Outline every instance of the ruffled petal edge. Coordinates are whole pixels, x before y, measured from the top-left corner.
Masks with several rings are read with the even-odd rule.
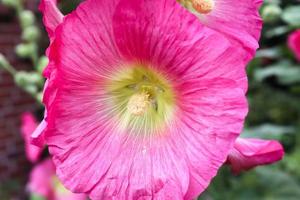
[[[238,138],[235,142],[233,149],[231,150],[227,159],[227,163],[230,165],[232,170],[234,174],[239,174],[241,171],[248,170],[254,167],[261,165],[271,164],[278,161],[282,159],[284,155],[284,150],[281,144],[277,141],[273,140],[251,139],[246,139]]]

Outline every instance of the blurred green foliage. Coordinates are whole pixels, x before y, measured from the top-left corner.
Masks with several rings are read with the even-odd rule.
[[[249,86],[248,97],[250,108],[249,114],[246,123],[243,137],[248,137],[272,139],[280,140],[285,149],[285,156],[283,160],[276,164],[262,167],[258,167],[254,169],[236,176],[231,173],[228,166],[223,167],[205,193],[202,194],[199,200],[300,200],[300,91],[300,62],[296,60],[293,54],[287,47],[287,39],[289,34],[300,27],[300,1],[284,0],[266,0],[261,9],[261,13],[264,19],[264,26],[262,35],[260,48],[255,59],[248,65]]]

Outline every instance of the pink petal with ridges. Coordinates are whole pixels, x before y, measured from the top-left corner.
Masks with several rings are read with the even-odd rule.
[[[238,138],[235,143],[233,148],[230,153],[227,161],[231,166],[233,172],[237,174],[244,170],[248,170],[259,165],[271,164],[282,159],[284,152],[282,145],[277,141],[272,140],[250,139],[246,139]]]
[[[56,92],[56,88],[50,82],[54,79],[56,68],[55,70],[55,65],[52,61],[52,59],[49,59],[49,63],[44,70],[43,74],[47,79],[44,88],[43,102],[46,106],[44,120],[40,124],[37,129],[32,136],[32,142],[38,146],[42,146],[44,142],[44,134],[46,130],[47,126],[47,110],[52,100],[55,96]],[[51,58],[51,46],[55,38],[55,31],[58,26],[62,23],[64,16],[59,10],[57,6],[57,0],[41,0],[39,8],[43,15],[43,22],[46,29],[48,33],[50,44],[46,51],[46,55]],[[51,76],[52,73],[52,78]]]
[[[262,27],[262,20],[259,14],[258,10],[263,0],[242,0],[244,1],[236,0],[212,0],[215,2],[215,6],[211,13],[207,14],[201,14],[200,17],[201,21],[209,27],[220,32],[228,37],[233,43],[233,45],[240,45],[248,52],[245,56],[245,61],[247,62],[254,57],[256,49],[259,47],[258,42],[260,35]]]
[[[238,82],[241,88],[246,92],[247,88],[247,78],[245,75],[245,65],[241,58],[244,51],[237,47],[233,47],[224,37],[199,23],[197,19],[186,11],[180,9],[178,3],[171,1],[166,1],[166,3],[161,3],[157,1],[140,3],[133,1],[122,1],[118,6],[122,11],[114,14],[114,35],[118,46],[125,59],[131,61],[143,61],[158,67],[162,70],[169,74],[180,76],[184,81],[196,77],[205,76],[207,78],[221,77],[233,79]],[[181,23],[177,26],[173,25],[177,22],[181,22],[184,15],[186,23]],[[167,52],[165,48],[173,49]],[[158,33],[161,37],[154,37]],[[140,45],[136,40],[142,41]],[[165,13],[162,17],[159,13]],[[147,23],[143,22],[147,19]],[[179,81],[175,78],[175,82]],[[166,10],[167,5],[169,10]],[[171,79],[175,77],[168,77]]]
[[[41,2],[39,6],[39,10],[43,13],[43,22],[49,35],[51,41],[54,36],[54,33],[56,28],[63,20],[63,15],[59,10],[57,7],[57,0],[41,0]]]

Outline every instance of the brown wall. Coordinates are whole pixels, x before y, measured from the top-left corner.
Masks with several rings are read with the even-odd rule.
[[[27,178],[30,166],[25,157],[24,150],[23,141],[20,135],[19,126],[20,128],[20,115],[26,111],[35,111],[37,107],[34,100],[28,95],[16,86],[11,76],[6,72],[0,69],[0,199],[1,197],[1,193],[4,192],[1,188],[4,184],[13,180],[17,181],[19,183],[24,184]],[[14,46],[20,42],[20,29],[16,18],[14,12],[0,5],[0,52],[5,55],[8,59],[17,69],[28,70],[32,68],[29,61],[19,59],[14,52]],[[37,8],[37,1],[27,1],[26,4],[30,9]]]

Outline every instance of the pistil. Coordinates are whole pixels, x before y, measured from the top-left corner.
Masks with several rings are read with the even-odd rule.
[[[150,106],[150,96],[148,93],[144,92],[140,93],[138,93],[131,96],[128,102],[127,107],[128,111],[132,114],[137,116],[141,116],[147,111]]]
[[[215,5],[214,0],[191,0],[193,8],[198,12],[201,14],[206,14],[210,13],[213,9]]]

